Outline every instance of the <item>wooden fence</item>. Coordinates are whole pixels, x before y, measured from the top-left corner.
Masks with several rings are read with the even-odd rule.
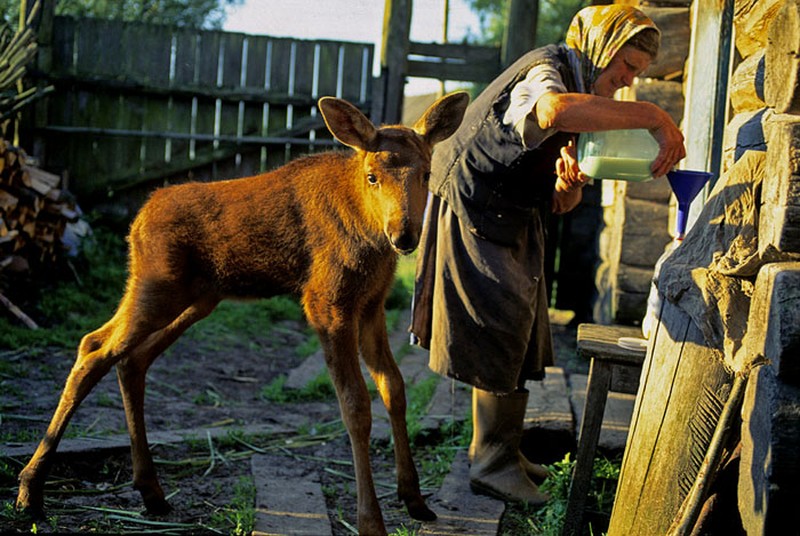
[[[289,39],[104,20],[54,17],[50,43],[40,43],[40,65],[48,66],[39,76],[57,89],[24,126],[23,139],[27,136],[44,168],[68,175],[70,190],[89,203],[123,192],[126,198],[169,181],[206,180],[243,176],[276,167],[294,156],[333,144],[315,105],[318,98],[327,95],[341,96],[367,111],[371,108],[373,48],[372,44]]]

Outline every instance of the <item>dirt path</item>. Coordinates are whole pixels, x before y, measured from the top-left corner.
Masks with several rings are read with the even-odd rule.
[[[334,397],[308,402],[271,403],[262,397],[263,386],[298,367],[304,359],[295,351],[309,336],[302,322],[282,322],[263,337],[220,347],[183,338],[155,363],[149,372],[146,411],[150,439],[162,482],[174,510],[167,516],[152,519],[142,514],[141,498],[130,486],[131,473],[125,421],[115,377],[112,373],[103,379],[76,412],[66,436],[83,440],[73,444],[74,453],[64,452],[51,473],[46,504],[50,520],[37,526],[38,533],[137,532],[148,530],[179,534],[234,534],[242,511],[236,504],[244,497],[252,497],[251,462],[254,455],[281,456],[296,472],[318,475],[334,536],[350,534],[355,522],[355,493],[349,445]],[[34,442],[39,441],[58,399],[63,382],[73,362],[73,355],[62,352],[29,353],[22,350],[1,353],[11,372],[0,377],[0,501],[5,504],[6,515],[0,517],[0,530],[30,533],[30,523],[9,513],[16,494],[15,476],[28,457]],[[389,532],[401,527],[418,528],[388,487],[378,489]],[[388,439],[374,440],[373,465],[378,484],[393,483],[393,457]],[[569,360],[574,333],[554,325],[560,355]],[[418,443],[415,454],[418,468],[433,462],[425,445]],[[109,438],[98,451],[96,438]],[[184,431],[181,438],[169,433],[178,430]]]

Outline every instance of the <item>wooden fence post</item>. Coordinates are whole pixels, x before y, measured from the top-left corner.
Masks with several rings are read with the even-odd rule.
[[[373,110],[373,120],[379,123],[397,123],[401,121],[409,44],[409,37],[412,8],[412,0],[385,0],[384,24],[381,57],[381,69],[380,80],[376,88],[375,106]]]
[[[506,25],[501,52],[501,61],[504,68],[510,65],[521,56],[534,48],[539,8],[539,0],[511,0]]]

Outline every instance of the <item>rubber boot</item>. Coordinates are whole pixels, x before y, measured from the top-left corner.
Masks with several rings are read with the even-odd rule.
[[[536,483],[540,483],[550,476],[550,474],[547,468],[537,463],[529,461],[520,451],[519,453],[520,461],[524,470],[529,478]]]
[[[536,483],[540,483],[550,476],[550,474],[547,468],[537,463],[529,461],[519,450],[520,463],[529,478]],[[474,457],[474,451],[478,443],[478,428],[476,425],[473,429],[473,435],[469,450],[469,461],[472,462]],[[473,388],[473,414],[474,414],[477,401],[477,394]]]
[[[528,398],[528,391],[520,391],[502,396],[497,396],[490,392],[473,388],[473,436],[469,452],[471,461],[470,472],[470,485],[473,492],[491,496],[505,501],[525,502],[531,505],[541,505],[548,501],[549,496],[541,492],[536,484],[529,478],[522,460],[524,459],[519,450]]]

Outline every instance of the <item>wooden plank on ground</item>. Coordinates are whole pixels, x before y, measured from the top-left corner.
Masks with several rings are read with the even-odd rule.
[[[253,536],[293,535],[322,536],[332,533],[321,483],[315,468],[310,472],[293,463],[291,458],[283,456],[256,454],[251,458],[251,468],[256,490],[256,511]]]

